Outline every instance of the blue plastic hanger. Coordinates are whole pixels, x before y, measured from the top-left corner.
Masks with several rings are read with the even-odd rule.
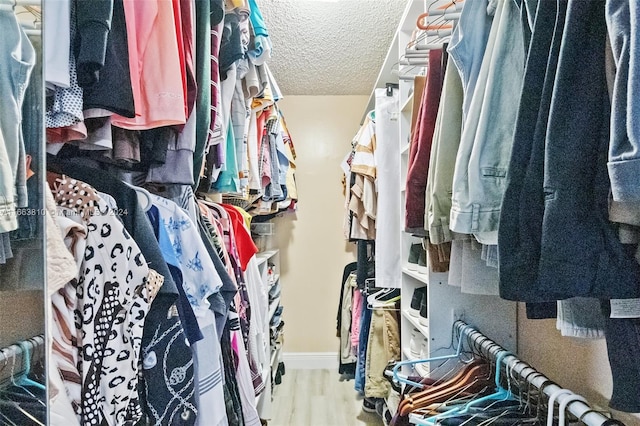
[[[420,425],[432,426],[437,424],[438,420],[449,417],[467,414],[469,413],[470,408],[481,403],[494,400],[496,401],[515,400],[510,388],[505,390],[500,383],[501,371],[501,364],[504,358],[508,355],[514,355],[508,351],[503,351],[498,354],[496,362],[496,370],[495,379],[496,391],[492,394],[470,401],[465,406],[452,408],[452,409],[443,413],[425,419],[419,418],[413,418],[412,420],[415,424]]]
[[[30,372],[31,364],[31,359],[29,347],[28,343],[24,342],[19,342],[18,344],[22,350],[23,356],[23,367],[24,371],[15,383],[16,385],[24,387],[25,386],[31,386],[41,390],[46,390],[46,387],[42,384],[31,379],[28,376]]]
[[[414,382],[405,377],[399,375],[398,370],[403,366],[408,365],[412,365],[431,362],[436,361],[441,361],[445,360],[454,359],[460,357],[462,349],[462,340],[463,333],[466,328],[472,328],[466,324],[461,330],[457,348],[455,353],[450,355],[436,357],[418,360],[412,360],[399,362],[394,366],[393,371],[393,379],[398,382],[420,388],[420,389],[424,388],[424,385],[420,383]]]

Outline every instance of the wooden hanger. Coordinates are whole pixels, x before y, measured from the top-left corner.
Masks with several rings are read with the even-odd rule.
[[[408,398],[402,401],[398,409],[402,415],[407,415],[416,410],[427,407],[432,404],[445,402],[449,400],[453,397],[458,397],[464,394],[477,394],[486,390],[491,383],[491,370],[490,365],[486,364],[475,365],[465,370],[465,374],[455,382],[448,382],[419,393]]]

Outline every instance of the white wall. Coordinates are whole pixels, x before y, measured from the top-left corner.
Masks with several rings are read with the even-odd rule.
[[[368,97],[364,96],[287,96],[278,103],[283,112],[297,152],[297,168],[296,175],[299,197],[299,207],[295,216],[289,215],[276,219],[277,246],[280,248],[283,313],[285,324],[285,352],[338,352],[339,342],[336,336],[336,317],[343,269],[346,264],[355,260],[354,244],[346,242],[342,232],[344,208],[340,163],[350,149],[350,142],[357,131]]]

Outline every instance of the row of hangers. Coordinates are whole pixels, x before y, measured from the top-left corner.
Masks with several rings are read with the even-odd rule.
[[[464,5],[464,0],[452,0],[443,4],[437,5],[443,0],[435,0],[430,3],[426,12],[419,15],[416,21],[416,28],[413,33],[411,41],[407,45],[404,52],[397,63],[398,66],[405,66],[402,72],[398,71],[398,76],[400,80],[411,80],[415,77],[416,73],[421,73],[428,62],[429,50],[442,48],[448,41],[460,17],[461,11]]]
[[[379,288],[375,287],[375,278],[370,278],[365,281],[365,287],[363,294],[366,298],[368,309],[376,309],[394,311],[399,311],[400,292],[400,288]]]
[[[589,426],[622,425],[619,421],[614,420],[606,413],[593,409],[583,397],[560,387],[517,357],[465,323],[458,321],[454,324],[453,339],[459,339],[454,353],[425,359],[398,362],[387,368],[385,375],[390,376],[396,385],[404,385],[404,398],[398,407],[399,415],[407,417],[411,423],[418,425],[434,425],[447,424],[455,420],[455,424],[474,425],[508,424],[565,425],[568,420],[567,412],[571,412],[577,420]],[[403,366],[413,367],[423,363],[440,363],[435,369],[431,370],[429,378],[404,376],[399,372]],[[555,413],[556,402],[559,407],[557,417]]]
[[[37,336],[0,350],[0,426],[15,426],[28,425],[44,426],[46,422],[46,411],[47,411],[44,361],[45,357],[45,341],[44,336]],[[37,366],[37,370],[32,366]]]

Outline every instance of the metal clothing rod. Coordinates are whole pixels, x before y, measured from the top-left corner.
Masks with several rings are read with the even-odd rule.
[[[455,321],[454,326],[455,330],[459,333],[460,337],[466,336],[471,339],[475,347],[487,355],[497,359],[501,353],[508,353],[502,358],[502,362],[506,365],[507,370],[525,379],[534,386],[542,391],[549,397],[553,394],[563,389],[525,362],[519,359],[477,330],[469,326],[462,321]],[[624,425],[621,422],[614,420],[599,412],[583,401],[575,400],[576,394],[569,390],[568,392],[557,397],[556,401],[560,407],[565,403],[569,412],[571,413],[582,422],[588,426],[619,425]]]
[[[12,375],[21,373],[26,370],[26,366],[24,364],[23,366],[24,358],[23,350],[20,344],[14,344],[0,350],[0,382],[10,379]],[[26,346],[30,354],[31,360],[30,358],[31,363],[37,360],[44,358],[44,352],[45,340],[43,335],[38,335],[22,342],[21,344]],[[34,356],[34,353],[39,356]]]

